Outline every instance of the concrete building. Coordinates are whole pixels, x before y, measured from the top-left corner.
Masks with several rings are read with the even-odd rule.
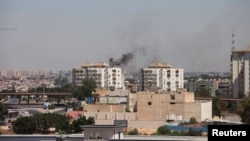
[[[208,119],[211,120],[212,118],[212,101],[195,101],[194,98],[194,94],[183,89],[175,92],[171,92],[167,93],[157,94],[150,92],[141,92],[137,94],[137,101],[135,106],[137,107],[137,120],[159,120],[164,121],[168,120],[168,116],[173,114],[185,121],[190,121],[188,120],[192,117],[196,118],[196,120],[200,122]]]
[[[123,139],[123,128],[126,126],[120,125],[84,125],[80,127],[84,132],[84,141],[94,141],[98,140],[105,141],[110,141],[108,140],[113,139],[118,140]]]
[[[225,80],[218,80],[218,96],[227,97],[229,96],[230,92],[230,81],[227,79],[223,79]]]
[[[124,76],[122,68],[118,66],[111,66],[108,64],[104,62],[100,62],[96,64],[87,63],[82,66],[79,68],[74,68],[72,71],[72,81],[75,86],[79,86],[82,84],[82,80],[85,79],[93,79],[96,81],[97,87],[97,88],[106,89],[123,89],[125,88],[124,83]]]
[[[250,90],[250,45],[245,49],[241,50],[237,50],[233,48],[231,51],[231,90],[231,96],[235,98],[241,97],[244,95],[248,95]]]
[[[141,76],[140,85],[140,90],[143,91],[155,91],[159,90],[166,91],[175,91],[179,88],[183,88],[184,84],[184,70],[182,69],[172,68],[172,66],[168,64],[162,63],[152,63],[146,68],[142,68],[140,72]]]
[[[218,81],[214,79],[201,79],[196,81],[196,87],[197,85],[195,93],[199,96],[215,96],[216,91],[218,88]]]

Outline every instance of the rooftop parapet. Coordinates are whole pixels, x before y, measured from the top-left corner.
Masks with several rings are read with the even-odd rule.
[[[147,67],[152,68],[171,68],[173,67],[169,64],[165,63],[152,63]]]

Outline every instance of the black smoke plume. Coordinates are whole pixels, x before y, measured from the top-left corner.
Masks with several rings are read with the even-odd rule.
[[[133,53],[126,53],[128,54],[123,54],[122,57],[116,60],[114,58],[110,58],[109,60],[110,66],[125,66],[133,59],[134,55]]]

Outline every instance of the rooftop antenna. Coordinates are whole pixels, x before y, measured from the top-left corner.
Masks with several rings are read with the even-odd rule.
[[[236,49],[235,48],[235,39],[234,26],[232,29],[232,50]]]

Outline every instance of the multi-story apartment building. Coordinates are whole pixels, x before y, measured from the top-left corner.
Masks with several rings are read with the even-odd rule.
[[[200,79],[196,80],[192,80],[186,81],[185,85],[184,83],[184,88],[187,89],[188,92],[194,92],[196,96],[218,96],[227,97],[229,96],[230,82],[228,79],[217,79],[219,80],[213,79]]]
[[[168,64],[162,63],[152,63],[146,68],[142,68],[140,74],[141,74],[140,89],[141,91],[145,91],[149,90],[156,89],[164,91],[175,91],[179,88],[183,88],[184,84],[184,70],[182,69],[172,68],[172,66]]]
[[[219,80],[218,83],[218,94],[217,92],[218,96],[228,97],[229,95],[230,85],[230,81],[227,79],[223,79],[225,80]]]
[[[216,91],[218,88],[218,81],[214,79],[199,79],[201,80],[197,80],[196,83],[196,89],[195,94],[197,94],[197,96],[215,96],[216,92]]]
[[[231,52],[231,93],[232,91],[231,96],[235,98],[241,97],[245,95],[248,95],[250,91],[250,45],[245,49],[241,50],[237,50],[233,48]]]
[[[124,87],[124,76],[122,68],[118,66],[111,66],[108,64],[104,62],[100,62],[96,64],[87,63],[82,66],[79,68],[74,68],[72,71],[72,79],[73,83],[75,86],[79,86],[82,84],[82,80],[85,79],[94,79],[97,85],[97,88],[106,89],[123,89]]]

